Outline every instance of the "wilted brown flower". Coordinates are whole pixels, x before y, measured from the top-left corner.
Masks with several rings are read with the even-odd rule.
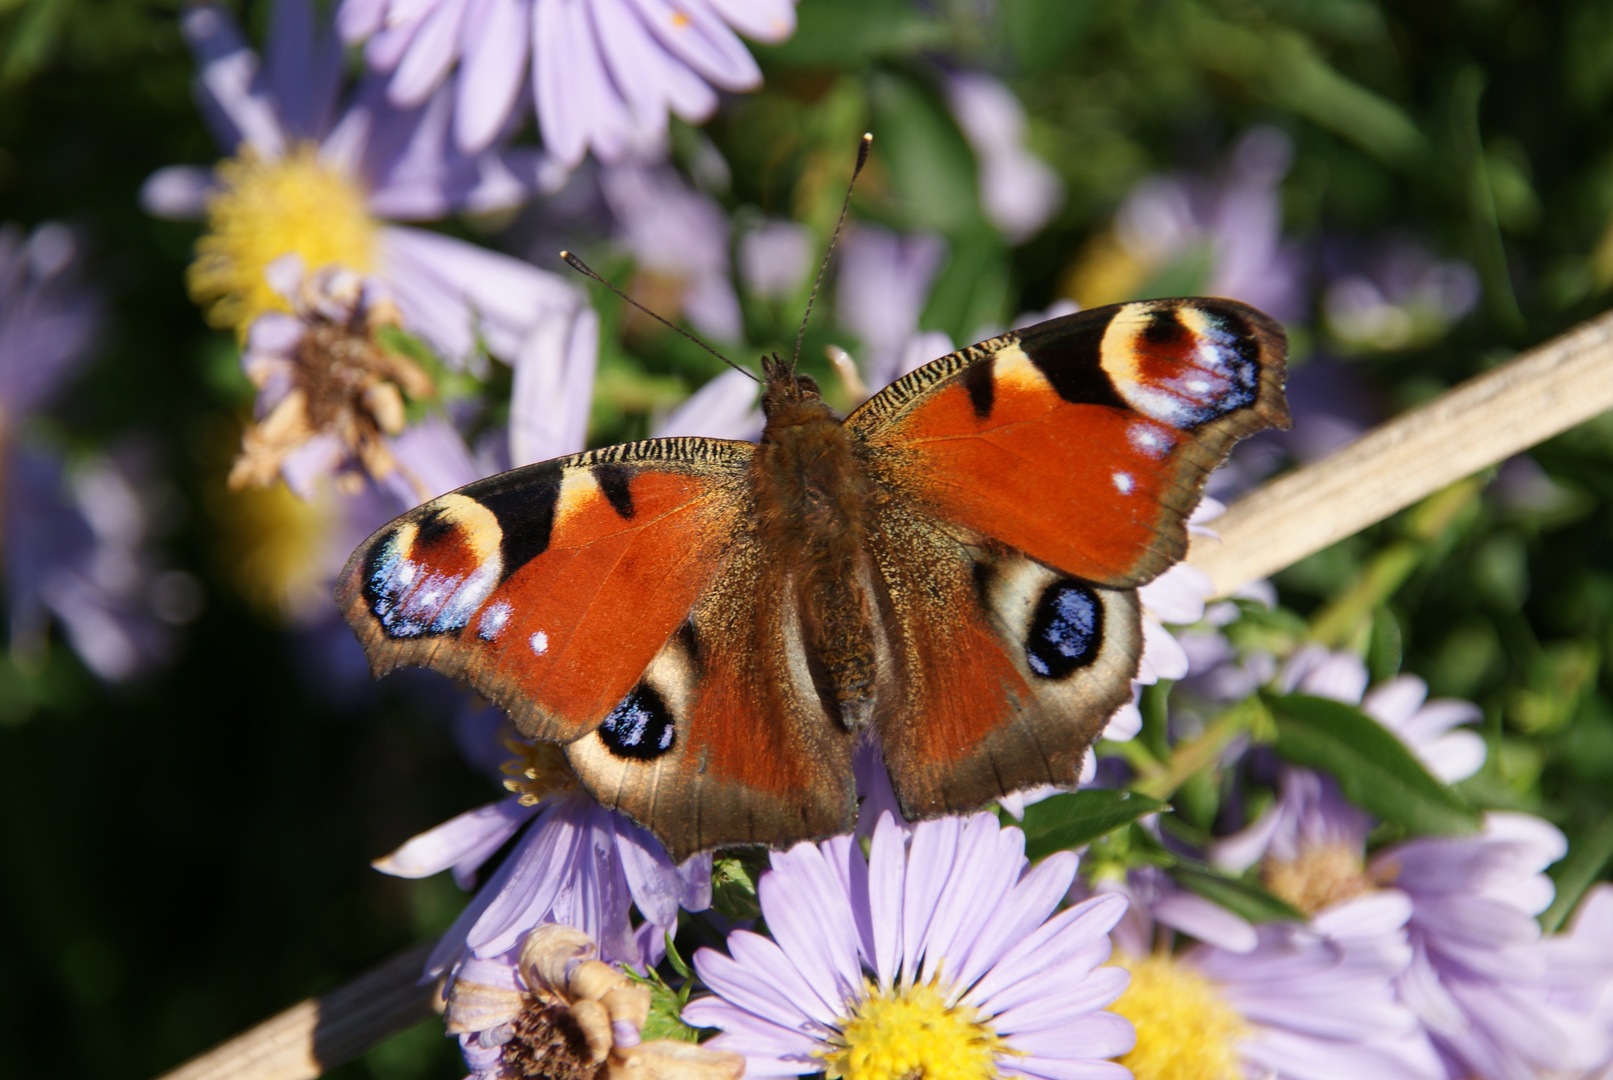
[[[359,477],[338,470],[354,461],[373,478],[383,480],[399,467],[384,437],[401,433],[405,424],[405,398],[422,399],[435,395],[434,382],[417,363],[380,343],[379,330],[400,325],[399,310],[373,280],[334,265],[306,275],[299,260],[279,260],[266,275],[292,306],[292,314],[273,312],[261,316],[250,326],[242,366],[259,391],[259,420],[244,433],[241,451],[228,477],[231,489],[271,485],[293,455],[310,454],[321,466],[354,484]]]
[[[450,1035],[474,1035],[479,1046],[498,1050],[494,1067],[478,1069],[480,1077],[518,1080],[738,1080],[744,1072],[744,1059],[737,1054],[707,1050],[694,1044],[669,1040],[640,1041],[651,1006],[652,992],[615,967],[597,960],[597,944],[582,930],[547,922],[531,930],[523,941],[517,965],[525,990],[456,980],[447,994],[447,1030]]]

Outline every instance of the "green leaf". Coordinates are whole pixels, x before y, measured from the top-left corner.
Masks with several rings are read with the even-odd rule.
[[[944,105],[929,89],[914,80],[891,73],[877,73],[867,80],[876,155],[891,181],[893,223],[906,230],[930,229],[957,234],[980,220],[975,159],[971,149]]]
[[[1089,26],[1096,11],[1095,5],[1067,0],[1001,0],[998,8],[1005,37],[1020,65],[1028,72],[1042,71],[1069,63],[1070,53]]]
[[[683,988],[675,990],[652,969],[647,977],[641,976],[629,969],[627,973],[629,978],[651,990],[651,1003],[649,1013],[641,1033],[644,1040],[669,1039],[693,1043],[699,1040],[699,1030],[681,1021],[681,1009],[686,1003],[691,982],[686,982]],[[668,934],[669,955],[673,954]]]
[[[673,940],[671,932],[667,932],[664,939],[665,943],[667,960],[677,974],[686,980],[694,978],[694,971],[682,957]]]
[[[859,68],[879,58],[908,56],[946,44],[951,34],[947,27],[905,0],[817,0],[799,7],[797,31],[786,41],[775,46],[750,45],[763,64],[802,68]]]
[[[1398,738],[1358,708],[1335,701],[1303,695],[1271,696],[1267,701],[1276,719],[1278,753],[1288,761],[1327,772],[1337,779],[1346,796],[1357,806],[1419,834],[1462,834],[1477,831],[1481,817],[1457,792],[1430,775]]]
[[[758,859],[755,855],[715,859],[712,878],[712,908],[727,918],[735,920],[755,919],[761,915],[755,882],[767,864],[765,853]]]
[[[1169,871],[1174,880],[1185,889],[1207,899],[1252,922],[1307,921],[1303,913],[1264,888],[1242,879],[1229,877],[1212,871],[1179,863]]]
[[[1144,816],[1167,808],[1167,803],[1132,792],[1119,790],[1090,789],[1054,796],[1026,808],[1022,827],[1025,833],[1027,856],[1034,861],[1058,851],[1079,847]]]

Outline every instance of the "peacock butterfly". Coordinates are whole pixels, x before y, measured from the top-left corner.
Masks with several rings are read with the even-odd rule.
[[[841,420],[792,364],[766,359],[761,443],[680,436],[600,448],[505,472],[430,501],[377,531],[350,556],[335,592],[377,675],[411,664],[462,677],[508,712],[523,735],[559,743],[590,794],[653,830],[676,859],[721,845],[787,845],[850,829],[857,809],[851,758],[860,739],[877,736],[902,812],[911,819],[968,810],[1023,787],[1076,783],[1083,756],[1129,693],[1142,648],[1137,590],[1185,554],[1188,518],[1210,473],[1244,435],[1289,422],[1283,390],[1286,337],[1278,323],[1242,302],[1169,298],[1092,309],[1005,334],[940,358],[891,384]]]

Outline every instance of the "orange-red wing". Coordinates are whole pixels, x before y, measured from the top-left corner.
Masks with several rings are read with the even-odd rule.
[[[1189,299],[1138,302],[1087,311],[1012,332],[937,360],[890,385],[846,421],[868,469],[886,487],[937,517],[995,538],[1075,577],[1119,589],[1148,582],[1186,552],[1185,520],[1200,498],[1205,478],[1238,439],[1263,428],[1289,424],[1283,389],[1286,340],[1280,325],[1247,305],[1227,300]]]
[[[753,445],[704,439],[665,439],[605,448],[518,469],[475,483],[417,508],[376,532],[352,555],[337,584],[336,597],[378,675],[400,666],[424,666],[469,680],[477,690],[509,712],[522,734],[567,743],[594,729],[619,705],[725,565],[750,503],[745,477]]]
[[[803,645],[802,613],[786,558],[743,538],[722,575],[709,588],[691,617],[654,657],[642,679],[596,731],[567,745],[567,757],[591,793],[603,804],[623,811],[653,830],[676,859],[716,846],[740,844],[780,845],[850,830],[856,809],[851,758],[856,737],[829,714],[815,687]]]
[[[1139,607],[1134,590],[1109,590],[1069,578],[1021,554],[893,503],[881,513],[870,538],[888,590],[895,669],[900,673],[896,693],[882,698],[875,720],[891,779],[905,815],[914,818],[972,810],[1006,793],[1043,784],[1075,785],[1085,754],[1115,710],[1128,699],[1141,648]]]

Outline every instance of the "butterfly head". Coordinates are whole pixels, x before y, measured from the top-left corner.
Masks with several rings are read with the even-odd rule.
[[[764,380],[761,407],[769,426],[786,426],[821,417],[829,412],[828,406],[823,402],[820,388],[813,378],[795,371],[793,365],[775,355],[762,357]]]

